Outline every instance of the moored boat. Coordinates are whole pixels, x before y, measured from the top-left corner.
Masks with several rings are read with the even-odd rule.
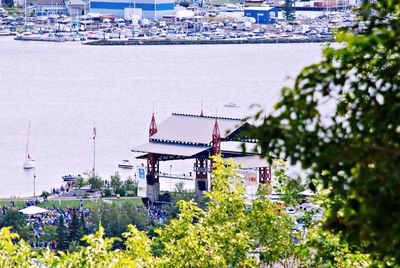
[[[237,108],[241,107],[237,104],[232,102],[230,102],[224,105],[224,106],[228,108]]]
[[[66,175],[62,176],[62,179],[66,182],[76,181],[78,179],[83,177],[79,174],[77,176],[71,175]]]
[[[129,169],[133,169],[133,164],[128,160],[122,160],[118,165],[119,168]]]
[[[23,168],[26,169],[31,169],[35,168],[35,160],[31,158],[31,157],[29,153],[29,145],[30,127],[30,123],[28,123],[28,134],[26,148],[25,159],[23,164]]]

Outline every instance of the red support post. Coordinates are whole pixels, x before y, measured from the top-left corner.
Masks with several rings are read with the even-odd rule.
[[[216,118],[213,131],[212,138],[212,155],[217,155],[221,153],[221,139],[219,127],[218,123],[217,118]]]
[[[150,152],[147,156],[147,178],[148,184],[152,185],[159,182],[158,174],[159,170],[159,162],[156,155]],[[155,119],[154,113],[152,113],[151,124],[150,122],[149,133],[149,141],[151,141],[151,136],[153,136],[156,132],[157,134],[157,127]]]
[[[262,184],[271,184],[272,176],[272,172],[271,167],[263,167],[259,168],[259,183]]]

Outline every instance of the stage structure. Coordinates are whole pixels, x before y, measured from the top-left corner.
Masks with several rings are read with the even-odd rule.
[[[152,116],[149,131],[149,142],[133,148],[131,152],[144,153],[136,158],[143,159],[147,159],[147,174],[146,178],[147,186],[147,197],[152,201],[158,201],[160,192],[160,174],[166,174],[159,171],[159,161],[166,161],[190,159],[194,159],[194,166],[193,170],[195,174],[196,195],[200,196],[209,189],[210,174],[212,169],[212,162],[209,156],[221,154],[223,158],[233,158],[237,163],[241,164],[243,170],[250,169],[258,171],[258,182],[263,184],[270,183],[271,179],[271,169],[268,165],[266,160],[262,160],[259,155],[249,152],[243,153],[240,144],[253,145],[258,141],[246,137],[243,133],[251,125],[241,119],[223,117],[205,116],[202,111],[200,115],[179,114],[174,113],[157,127],[154,112]]]

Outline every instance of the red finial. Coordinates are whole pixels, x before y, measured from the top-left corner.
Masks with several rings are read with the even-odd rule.
[[[221,140],[219,128],[217,118],[216,118],[213,131],[212,138],[212,153],[213,155],[217,155],[221,153]]]
[[[155,119],[154,113],[153,111],[152,115],[149,131],[149,138],[157,132],[157,127]]]

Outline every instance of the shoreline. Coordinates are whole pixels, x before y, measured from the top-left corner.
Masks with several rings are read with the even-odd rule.
[[[110,40],[104,39],[98,40],[88,41],[81,43],[84,45],[93,45],[104,46],[121,45],[125,46],[129,45],[133,46],[148,45],[208,45],[231,44],[265,44],[288,43],[320,43],[333,42],[335,38],[331,37],[302,38],[286,38],[252,39],[231,39],[209,40],[191,40],[183,39],[179,40],[165,39],[143,39],[121,40]]]

